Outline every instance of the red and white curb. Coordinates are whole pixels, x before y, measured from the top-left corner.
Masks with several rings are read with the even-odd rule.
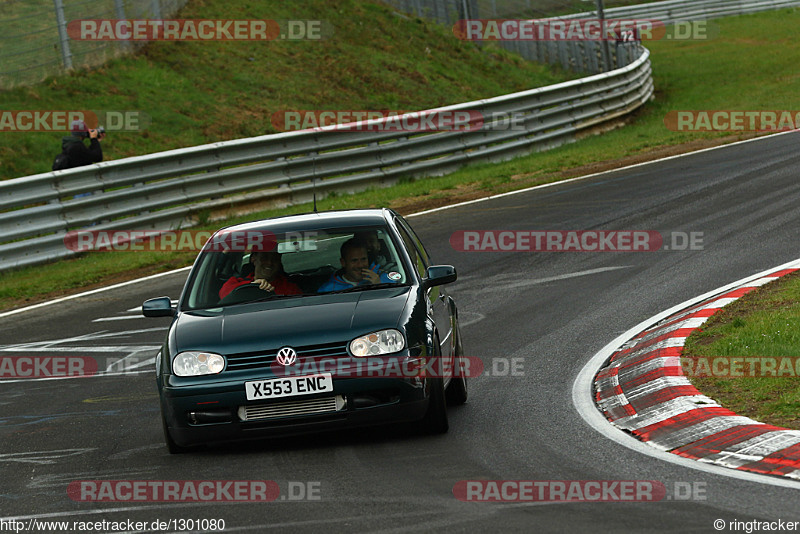
[[[686,338],[721,308],[758,287],[794,271],[799,268],[780,268],[713,296],[669,316],[625,342],[610,357],[594,378],[595,402],[607,419],[614,425],[657,449],[702,462],[757,473],[784,476],[800,481],[800,432],[761,423],[727,410],[695,389],[684,375],[680,363],[680,357]]]

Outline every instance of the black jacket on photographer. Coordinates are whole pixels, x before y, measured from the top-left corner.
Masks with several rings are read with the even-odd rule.
[[[97,138],[90,138],[90,144],[88,148],[83,141],[83,137],[74,134],[67,137],[62,138],[62,154],[66,155],[68,159],[67,165],[61,168],[71,168],[88,165],[102,161],[103,157],[101,145]]]

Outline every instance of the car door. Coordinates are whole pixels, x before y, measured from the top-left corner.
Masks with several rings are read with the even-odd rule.
[[[448,362],[454,352],[453,320],[447,294],[443,286],[435,286],[426,291],[428,302],[428,314],[436,326],[438,334],[442,357]],[[431,265],[430,258],[423,244],[411,227],[398,215],[396,219],[396,226],[405,244],[414,265],[421,278],[425,278],[427,268]]]

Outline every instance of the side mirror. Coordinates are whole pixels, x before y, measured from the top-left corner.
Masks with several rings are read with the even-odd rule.
[[[457,277],[456,269],[452,266],[448,265],[435,265],[427,268],[425,278],[422,282],[424,288],[427,289],[436,286],[450,283],[456,281]]]
[[[142,305],[142,312],[145,317],[156,317],[173,316],[174,311],[171,305],[170,297],[164,296],[146,300]]]

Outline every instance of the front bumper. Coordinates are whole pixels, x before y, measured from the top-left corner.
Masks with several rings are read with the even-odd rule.
[[[174,442],[181,446],[269,437],[279,437],[377,424],[413,421],[423,418],[428,406],[428,388],[425,380],[416,378],[334,378],[334,392],[262,401],[247,401],[243,380],[179,386],[165,385],[160,386],[161,405],[168,430]],[[267,417],[243,420],[246,411],[269,413]],[[306,408],[298,410],[297,406]]]

